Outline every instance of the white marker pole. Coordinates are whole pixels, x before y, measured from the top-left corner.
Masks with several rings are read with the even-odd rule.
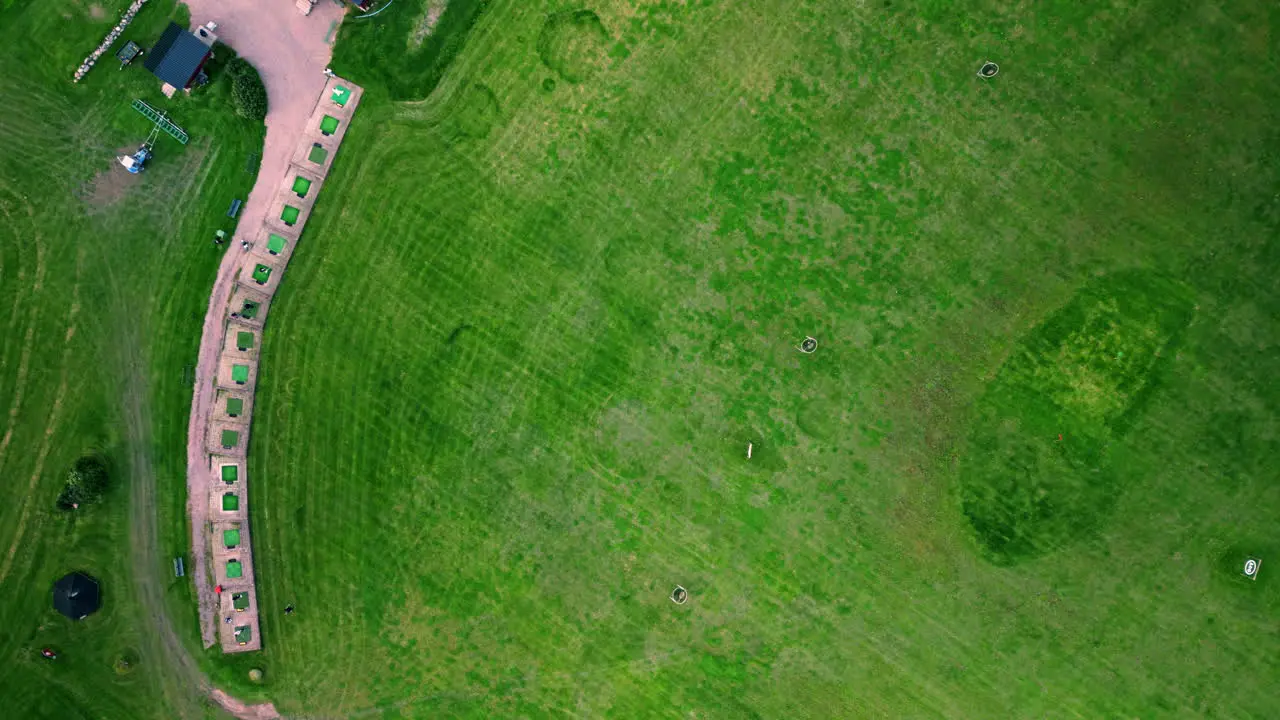
[[[751,460],[752,454],[753,444],[749,443],[747,451],[747,458]]]

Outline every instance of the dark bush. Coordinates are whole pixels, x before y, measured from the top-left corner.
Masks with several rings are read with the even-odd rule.
[[[233,78],[245,74],[249,71],[254,71],[252,65],[242,58],[237,56],[227,62],[226,69],[228,76]]]
[[[109,487],[109,475],[107,467],[103,459],[95,455],[79,458],[68,472],[66,484],[57,499],[58,509],[70,510],[82,504],[97,502]]]
[[[249,120],[263,121],[267,112],[267,93],[259,75],[255,68],[242,58],[237,57],[228,62],[226,71],[232,82],[232,102],[237,114]]]

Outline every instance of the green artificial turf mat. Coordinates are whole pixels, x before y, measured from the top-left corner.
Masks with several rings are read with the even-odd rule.
[[[322,120],[320,127],[321,132],[325,135],[330,135],[338,129],[339,125],[339,120],[331,116],[325,115]]]
[[[229,430],[224,430],[221,434],[221,445],[225,448],[234,448],[238,443],[239,434],[237,431]]]
[[[252,332],[244,331],[238,331],[236,338],[236,345],[239,350],[246,350],[252,348],[254,343],[254,335]]]
[[[238,626],[235,631],[235,637],[238,644],[246,644],[252,640],[252,630],[251,626]]]
[[[238,611],[243,611],[249,607],[249,596],[247,592],[241,592],[232,594],[233,608]]]
[[[292,191],[300,197],[305,197],[311,186],[312,182],[310,179],[301,176],[297,176],[292,186]]]
[[[281,220],[287,225],[292,225],[296,223],[300,215],[300,210],[295,207],[286,205],[281,214]]]
[[[336,85],[334,89],[331,97],[333,101],[340,106],[344,106],[350,97],[351,95],[351,89],[341,85]]]
[[[328,151],[318,143],[314,143],[309,153],[308,160],[316,164],[323,164],[327,158]]]
[[[277,234],[271,233],[268,238],[267,249],[271,254],[276,255],[282,252],[285,248],[287,244],[287,240],[283,237]]]
[[[253,301],[245,301],[240,314],[247,319],[252,319],[256,317],[260,307],[260,303]]]
[[[240,531],[236,529],[230,529],[223,532],[223,538],[224,546],[228,548],[233,548],[239,545],[240,541]]]
[[[242,564],[236,560],[229,560],[226,564],[226,576],[229,578],[238,578],[242,576],[243,572]]]
[[[270,267],[261,264],[257,264],[252,274],[253,279],[259,284],[265,284],[270,277],[272,270]]]
[[[232,378],[235,383],[240,384],[246,383],[249,378],[250,372],[248,365],[240,364],[234,364],[232,370]]]
[[[227,399],[226,406],[226,411],[229,416],[234,417],[239,416],[243,410],[244,401],[240,398],[231,397]]]
[[[222,502],[222,509],[229,512],[238,510],[239,505],[238,496],[233,493],[227,493],[223,495]]]
[[[238,476],[238,469],[236,465],[223,465],[221,468],[221,477],[224,482],[228,483],[232,483],[236,481]],[[232,432],[230,431],[224,431],[224,442],[226,439],[226,432]],[[233,442],[238,438],[233,436],[232,440]]]

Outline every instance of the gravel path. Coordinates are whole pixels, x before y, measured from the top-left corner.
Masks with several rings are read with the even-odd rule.
[[[324,73],[331,57],[331,36],[345,9],[331,0],[320,0],[309,16],[302,16],[291,2],[250,0],[187,0],[194,28],[214,20],[220,39],[257,68],[268,92],[267,132],[257,181],[240,214],[238,226],[250,233],[260,228],[271,200],[289,166],[290,157],[327,79]],[[217,603],[209,562],[208,505],[210,477],[204,435],[216,395],[214,386],[219,352],[224,341],[224,315],[243,252],[237,240],[229,246],[218,271],[204,323],[198,359],[188,435],[188,510],[192,527],[193,575],[197,588],[202,639],[207,648],[216,642]]]

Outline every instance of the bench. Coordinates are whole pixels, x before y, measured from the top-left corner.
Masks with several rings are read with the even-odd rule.
[[[226,215],[231,218],[236,217],[244,201],[234,198]]]

